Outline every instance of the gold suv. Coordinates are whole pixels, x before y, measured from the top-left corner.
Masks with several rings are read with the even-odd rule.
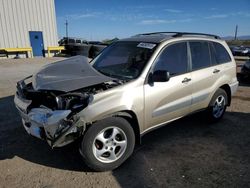
[[[77,56],[58,62],[47,65],[33,75],[17,83],[17,90],[14,101],[23,121],[23,126],[29,134],[47,141],[51,147],[61,147],[81,138],[80,151],[86,164],[91,168],[98,171],[110,170],[119,166],[132,154],[135,144],[140,142],[140,138],[144,133],[187,115],[202,110],[206,111],[207,119],[214,123],[223,117],[226,107],[230,105],[231,97],[237,89],[238,83],[236,76],[236,66],[235,61],[225,41],[221,40],[218,36],[198,33],[163,32],[155,33],[140,34],[129,38],[117,41],[106,48],[94,59],[89,63],[87,57]]]

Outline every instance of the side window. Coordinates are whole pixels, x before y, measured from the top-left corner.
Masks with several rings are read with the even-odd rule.
[[[186,42],[183,42],[179,43],[173,44],[165,48],[158,57],[155,64],[154,71],[167,70],[172,76],[174,75],[178,75],[184,73],[186,73],[188,68],[187,53],[187,44]]]
[[[197,70],[203,68],[205,68],[211,66],[210,55],[208,44],[208,42],[198,41],[200,42],[190,42],[190,46],[192,61],[192,70]]]
[[[226,63],[231,61],[231,59],[227,51],[221,44],[214,42],[213,43],[216,55],[216,59],[218,64]]]
[[[209,47],[210,51],[211,61],[212,65],[217,65],[218,63],[217,62],[216,55],[213,43],[211,42],[209,42]]]

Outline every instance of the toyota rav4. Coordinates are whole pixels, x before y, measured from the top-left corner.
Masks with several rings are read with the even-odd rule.
[[[132,154],[135,144],[140,142],[141,136],[145,133],[189,114],[199,111],[204,110],[209,121],[214,122],[219,120],[223,117],[226,107],[230,105],[231,97],[237,89],[238,83],[236,76],[236,66],[235,61],[225,41],[221,40],[218,36],[198,33],[163,32],[140,34],[115,42],[104,50],[89,63],[87,59],[81,56],[77,56],[45,66],[32,76],[18,82],[14,102],[22,118],[23,126],[29,134],[47,141],[51,147],[59,147],[64,146],[76,140],[81,138],[80,152],[86,164],[91,168],[98,171],[112,170],[120,165]]]

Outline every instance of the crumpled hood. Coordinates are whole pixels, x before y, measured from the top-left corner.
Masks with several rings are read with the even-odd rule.
[[[54,90],[67,92],[75,90],[94,85],[109,81],[114,80],[113,78],[105,76],[94,69],[89,63],[87,58],[83,56],[77,56],[61,61],[47,65],[40,69],[37,73],[33,75],[32,85],[35,90]]]

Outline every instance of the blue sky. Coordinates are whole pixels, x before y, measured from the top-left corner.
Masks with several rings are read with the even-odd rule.
[[[234,35],[235,26],[238,24],[238,35],[250,35],[250,0],[211,0],[207,1],[203,0],[160,0],[156,1],[150,0],[142,0],[138,1],[134,0],[125,0],[121,1],[117,0],[108,0],[104,1],[98,0],[55,0],[56,12],[59,37],[65,36],[65,20],[67,19],[69,23],[69,36],[84,38],[88,40],[101,40],[114,37],[123,38],[139,33],[161,31],[177,31],[200,32],[215,34],[222,36]]]

